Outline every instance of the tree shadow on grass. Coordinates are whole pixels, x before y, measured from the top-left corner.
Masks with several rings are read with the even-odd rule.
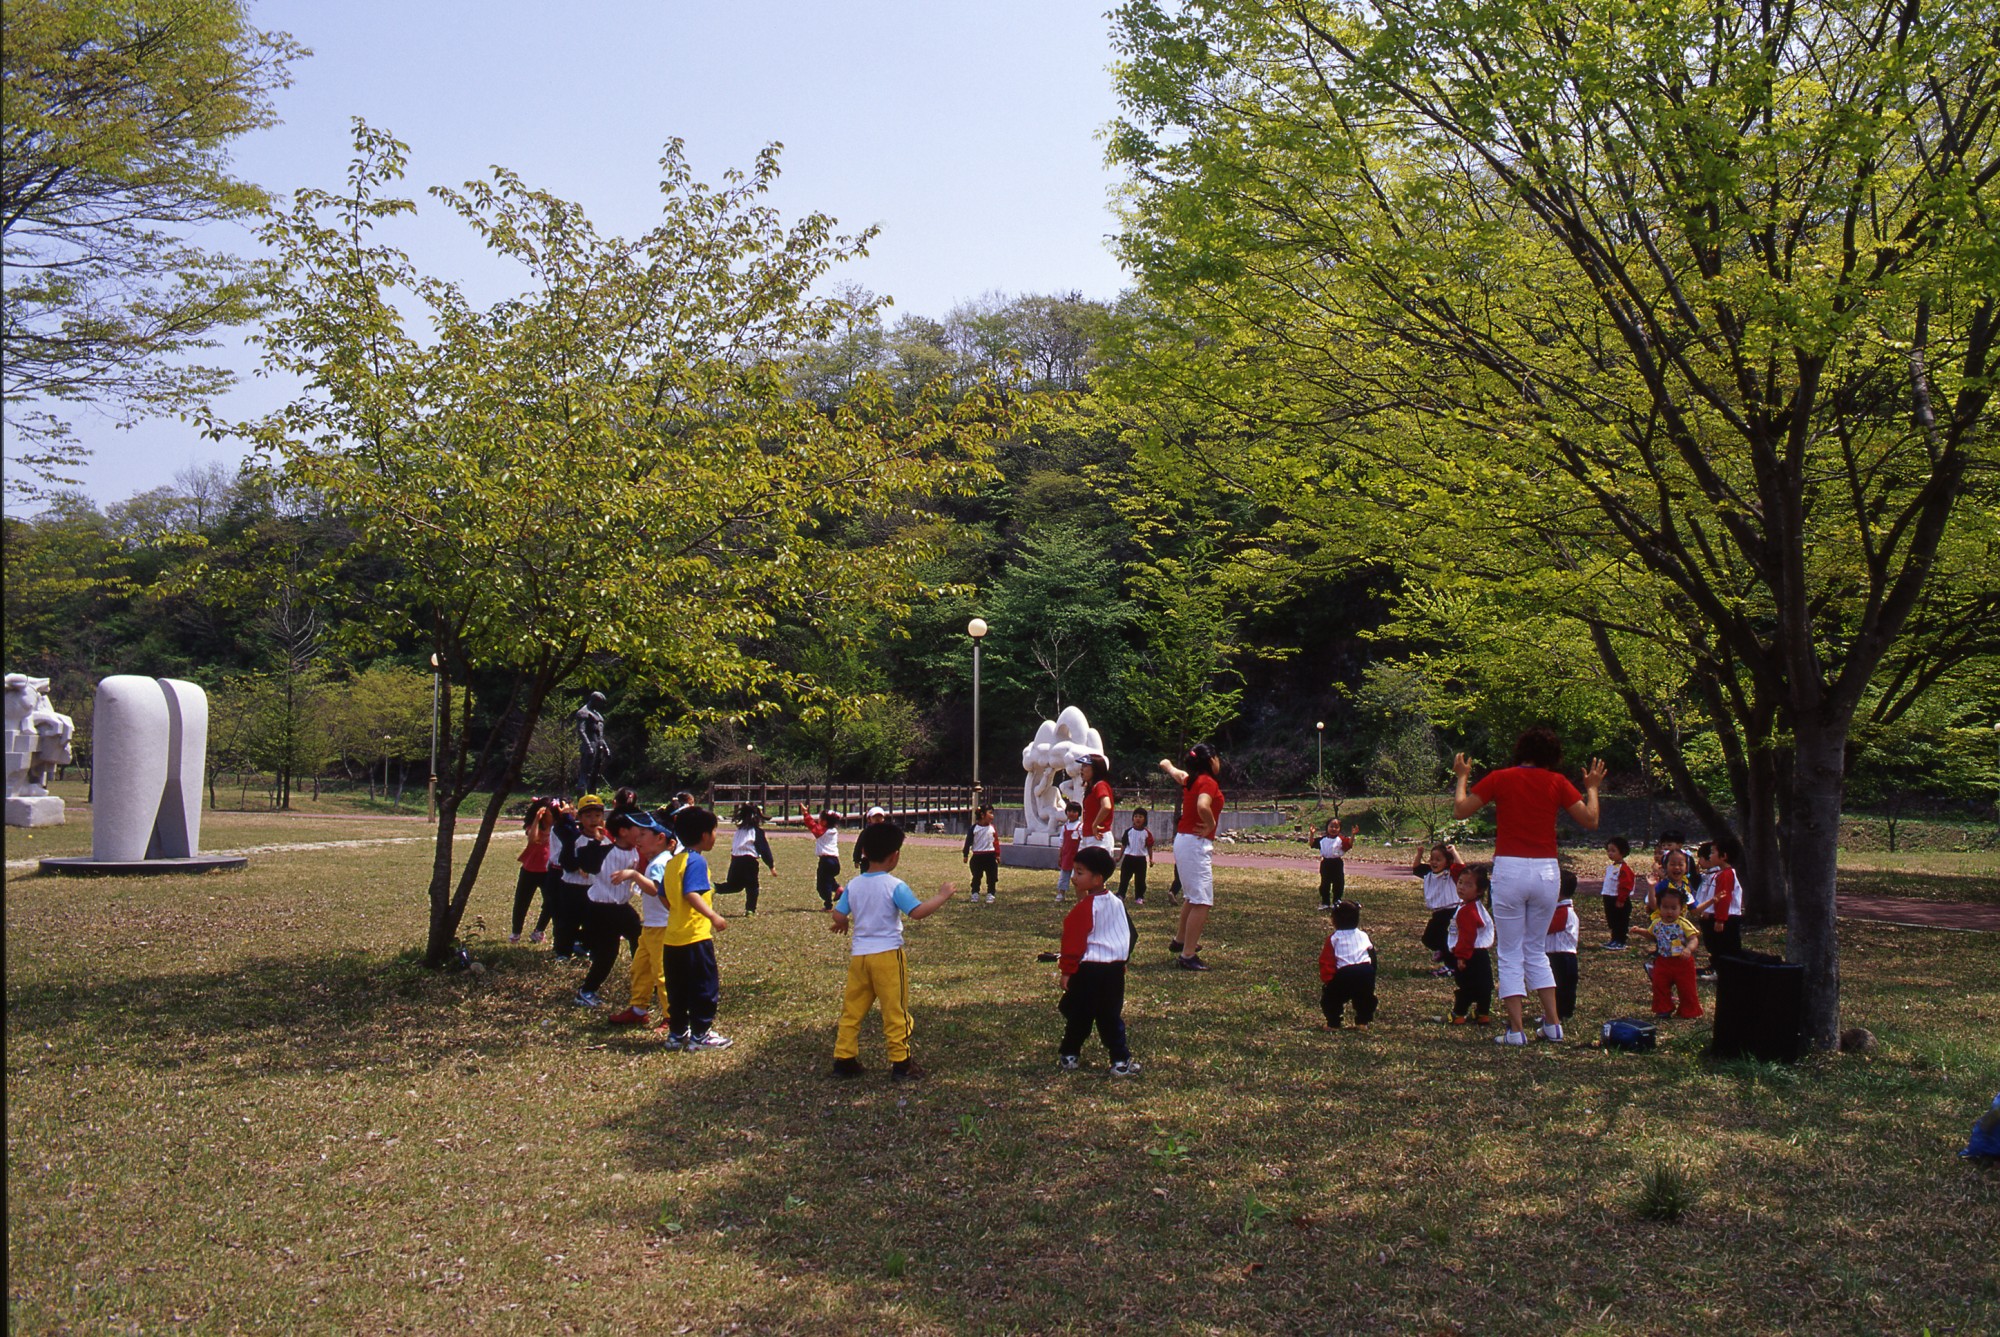
[[[1850,896],[1877,896],[1937,902],[1954,902],[2000,906],[2000,879],[1990,875],[1938,873],[1894,870],[1843,870],[1838,876],[1838,893]]]

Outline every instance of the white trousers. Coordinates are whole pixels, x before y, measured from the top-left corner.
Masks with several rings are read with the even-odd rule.
[[[1191,905],[1213,905],[1212,840],[1190,833],[1182,832],[1175,835],[1174,852],[1177,873],[1181,881],[1184,903]]]
[[[1503,999],[1525,996],[1528,992],[1556,986],[1546,949],[1546,934],[1559,899],[1560,871],[1556,858],[1495,857],[1492,873],[1492,912],[1495,923],[1498,995]]]

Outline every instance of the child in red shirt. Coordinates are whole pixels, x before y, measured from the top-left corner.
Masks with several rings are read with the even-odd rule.
[[[1456,987],[1450,1023],[1458,1026],[1470,1022],[1481,1025],[1490,1024],[1494,981],[1490,950],[1495,942],[1494,922],[1482,899],[1490,890],[1490,870],[1485,864],[1474,867],[1461,867],[1455,882],[1461,901],[1450,922],[1447,940],[1448,962],[1452,965]]]

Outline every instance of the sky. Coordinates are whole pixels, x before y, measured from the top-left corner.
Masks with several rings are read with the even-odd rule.
[[[765,143],[783,143],[783,178],[770,198],[788,220],[816,210],[838,218],[842,232],[879,224],[869,255],[831,276],[892,296],[896,314],[938,315],[984,293],[1072,292],[1108,300],[1127,284],[1109,246],[1115,174],[1104,163],[1103,129],[1118,114],[1110,77],[1109,25],[1100,3],[1054,0],[987,0],[983,3],[607,0],[455,2],[451,0],[253,0],[252,22],[288,33],[314,53],[293,67],[293,86],[274,95],[281,124],[237,142],[238,174],[276,192],[338,182],[351,152],[351,120],[358,116],[411,146],[407,194],[484,175],[496,163],[582,205],[600,232],[634,235],[652,224],[661,144],[679,136],[699,180],[714,184],[730,166],[748,167]],[[100,505],[167,483],[189,465],[240,460],[240,445],[203,440],[193,426],[164,418],[121,431],[83,413],[75,425],[94,453],[81,482]],[[424,270],[465,282],[470,296],[490,301],[507,291],[507,277],[463,227],[425,200],[416,224],[396,238]],[[256,359],[232,331],[212,357],[246,375],[216,407],[234,421],[282,404],[290,387],[248,377]],[[253,250],[248,230],[226,227],[204,238],[215,249]]]

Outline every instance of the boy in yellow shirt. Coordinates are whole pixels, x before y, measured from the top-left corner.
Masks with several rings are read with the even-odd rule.
[[[667,1049],[692,1051],[727,1048],[734,1042],[712,1029],[719,1001],[719,980],[713,935],[727,928],[727,921],[712,909],[703,893],[712,889],[705,854],[714,847],[717,819],[712,812],[690,807],[676,814],[675,827],[681,849],[669,856],[667,831],[652,818],[640,813],[630,818],[638,851],[647,860],[644,874],[630,869],[629,880],[635,881],[648,903],[656,898],[666,911],[665,924],[656,928],[667,1001]],[[647,937],[655,928],[642,928],[640,953],[647,951]],[[635,955],[634,976],[638,982],[642,961]]]

